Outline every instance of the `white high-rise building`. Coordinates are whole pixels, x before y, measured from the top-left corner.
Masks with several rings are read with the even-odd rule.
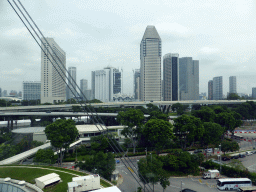
[[[42,50],[41,52],[41,103],[55,103],[63,101],[67,100],[66,99],[66,87],[65,83],[66,77],[65,78],[66,58],[66,54],[58,45],[54,40],[53,38],[46,38],[49,44],[46,44],[48,43],[43,39],[42,38],[43,44],[47,45],[45,49],[43,45],[42,46],[45,51],[47,55],[46,56]],[[53,48],[51,50],[49,47],[49,45]]]
[[[92,74],[92,90],[91,94],[95,96],[94,98],[102,101],[103,102],[108,102],[113,100],[114,93],[115,94],[121,93],[121,72],[119,72],[119,70],[112,67],[107,67],[102,70],[93,71]]]
[[[223,98],[223,80],[222,76],[217,76],[219,77],[214,77],[213,80],[213,100],[222,100]]]
[[[161,101],[162,90],[161,85],[161,52],[162,48],[161,43],[161,39],[155,27],[156,26],[147,26],[143,37],[140,46],[140,62],[141,60],[140,67],[140,100],[143,101]]]
[[[68,70],[68,84],[67,88],[66,97],[67,100],[72,98],[76,97],[76,67],[69,67]]]

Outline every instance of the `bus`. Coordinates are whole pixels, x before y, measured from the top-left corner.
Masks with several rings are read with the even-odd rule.
[[[239,188],[240,187],[251,187],[252,185],[252,183],[250,179],[246,178],[229,178],[227,179],[218,179],[217,182],[217,188],[220,190],[235,190]]]
[[[238,159],[239,157],[239,153],[237,153],[229,155],[231,159]]]

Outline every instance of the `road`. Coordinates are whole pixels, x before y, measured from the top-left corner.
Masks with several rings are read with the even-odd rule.
[[[205,180],[201,179],[201,177],[192,177],[194,178],[186,177],[173,177],[169,179],[171,185],[166,188],[165,192],[180,192],[182,186],[183,189],[186,188],[192,189],[199,192],[206,192],[204,191],[210,192],[214,192],[219,191],[216,187],[216,181],[215,179]],[[123,178],[123,182],[119,187],[119,189],[123,192],[135,192],[139,185],[135,180],[129,171],[122,162],[121,162],[116,165],[116,168],[122,176]],[[160,184],[156,184],[155,186],[155,190],[156,192],[163,191],[163,189]],[[137,160],[136,158],[132,160],[133,164],[137,167]],[[152,189],[153,189],[153,185],[150,185]],[[143,186],[142,182],[141,185]]]

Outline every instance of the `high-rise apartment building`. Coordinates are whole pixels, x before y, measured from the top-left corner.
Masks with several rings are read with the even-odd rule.
[[[107,67],[102,70],[93,71],[92,74],[92,95],[94,95],[96,100],[97,98],[103,102],[108,102],[113,100],[113,95],[119,93],[121,93],[121,72],[119,72],[119,70],[112,67]]]
[[[213,100],[222,100],[223,98],[223,77],[221,76],[217,76],[219,77],[214,77],[213,80]]]
[[[23,100],[28,100],[26,101],[33,100],[40,100],[41,98],[41,82],[39,81],[23,81]]]
[[[178,101],[179,99],[179,54],[177,53],[169,53],[165,55],[164,54],[163,63],[163,100],[166,101]]]
[[[88,88],[88,81],[85,79],[81,79],[80,82],[80,92],[81,90],[80,96],[83,97],[83,94],[86,98],[87,99],[89,100],[89,97],[88,99],[86,95],[86,91]],[[85,98],[84,99],[85,101]]]
[[[256,99],[256,87],[253,87],[252,90],[252,99]]]
[[[192,57],[184,57],[179,59],[179,82],[180,96],[180,100],[198,100],[199,98],[199,61],[197,60],[192,60]]]
[[[161,83],[161,56],[162,52],[161,39],[155,27],[156,26],[147,26],[143,37],[140,46],[140,100],[143,101],[160,101],[161,99],[162,92]]]
[[[42,38],[42,46],[46,53],[46,55],[42,50],[41,53],[41,103],[52,103],[64,101],[66,100],[66,87],[65,83],[66,79],[65,74],[66,74],[65,70],[66,66],[66,55],[65,53],[54,40],[53,38],[46,38],[46,40]],[[52,49],[49,47],[51,45]],[[46,47],[43,46],[45,45]]]
[[[213,100],[213,80],[209,80],[211,81],[208,81],[208,100]]]
[[[134,72],[134,98],[136,101],[140,99],[140,69],[135,69]]]
[[[119,71],[119,69],[114,68],[113,71],[113,93],[116,94],[121,93],[122,89],[121,81],[122,75],[121,71]]]
[[[230,76],[229,79],[229,93],[237,93],[236,78],[236,76]]]
[[[68,84],[66,92],[66,98],[67,100],[73,98],[77,96],[76,91],[76,67],[69,67],[68,70]]]

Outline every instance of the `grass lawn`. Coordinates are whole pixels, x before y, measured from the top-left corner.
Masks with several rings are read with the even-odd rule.
[[[41,167],[47,169],[42,169],[31,166],[21,167],[22,166],[13,167],[9,166],[5,167],[0,167],[0,177],[3,178],[8,177],[19,180],[25,180],[25,181],[30,183],[35,184],[35,178],[37,178],[46,175],[46,174],[55,173],[59,175],[62,181],[56,185],[43,190],[49,192],[60,192],[67,191],[68,189],[67,183],[72,181],[72,177],[77,177],[74,175],[82,176],[87,175],[80,172],[75,171],[61,168],[51,167]],[[106,182],[102,180],[101,181],[101,185],[105,187],[107,187],[112,186]],[[49,170],[46,168],[52,169],[54,170]],[[64,171],[66,173],[64,173],[60,171]]]

